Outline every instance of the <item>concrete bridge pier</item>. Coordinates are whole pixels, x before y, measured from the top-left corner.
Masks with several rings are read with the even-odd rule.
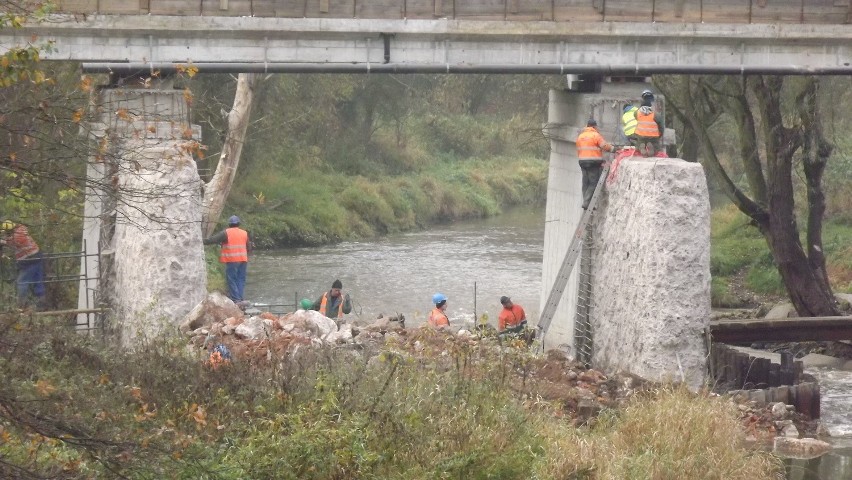
[[[619,164],[614,182],[606,186],[591,225],[593,242],[583,255],[590,255],[591,279],[586,279],[591,296],[588,312],[591,338],[575,339],[575,319],[578,308],[578,273],[581,261],[577,262],[545,340],[545,348],[561,348],[578,359],[578,344],[591,345],[591,365],[609,371],[627,371],[652,380],[676,380],[698,388],[706,379],[706,347],[703,340],[704,329],[709,325],[710,300],[709,245],[709,197],[702,166],[677,159],[647,159],[633,158]],[[599,94],[554,90],[550,91],[548,124],[543,128],[551,143],[551,148],[542,275],[542,305],[546,300],[581,217],[581,176],[574,141],[591,116],[597,120],[600,132],[610,143],[625,144],[620,119],[625,99],[633,99],[636,105],[644,83],[602,83]],[[672,143],[675,132],[667,130],[663,143]],[[664,100],[658,97],[658,111]]]
[[[99,87],[94,99],[95,119],[88,125],[89,137],[95,144],[93,157],[89,159],[85,208],[84,245],[88,253],[101,252],[100,262],[95,262],[93,257],[84,257],[90,277],[98,277],[97,281],[80,282],[80,309],[97,301],[110,307],[109,324],[121,335],[122,343],[128,345],[153,336],[174,325],[206,296],[206,271],[200,226],[202,185],[193,155],[200,138],[200,127],[190,124],[188,103],[184,91],[173,89],[171,79],[161,79],[151,83]]]

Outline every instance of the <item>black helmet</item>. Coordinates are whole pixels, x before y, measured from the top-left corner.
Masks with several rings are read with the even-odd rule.
[[[649,90],[648,91],[647,89],[642,92],[641,97],[644,99],[648,99],[648,98],[652,99],[654,98],[654,94]]]

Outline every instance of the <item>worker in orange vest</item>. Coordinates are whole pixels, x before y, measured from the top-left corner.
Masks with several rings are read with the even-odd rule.
[[[508,296],[503,296],[499,299],[503,307],[498,318],[498,334],[517,333],[521,332],[527,325],[526,315],[524,310],[520,305],[514,304]]]
[[[225,266],[226,283],[229,297],[241,307],[245,307],[247,303],[244,298],[244,290],[246,281],[248,257],[252,252],[252,242],[250,234],[244,229],[239,228],[240,220],[239,216],[233,215],[228,220],[228,228],[202,241],[206,244],[220,244],[220,254],[219,259]]]
[[[580,167],[582,171],[582,183],[583,201],[582,208],[586,209],[590,202],[596,186],[602,172],[604,160],[603,155],[603,151],[614,152],[614,147],[605,141],[603,137],[597,130],[597,122],[593,119],[589,119],[586,126],[576,140],[577,153]]]
[[[330,318],[341,320],[345,314],[349,314],[352,310],[351,301],[349,294],[343,294],[342,289],[342,282],[338,279],[333,282],[330,290],[322,295],[313,305],[312,309],[318,311],[323,315]]]
[[[660,148],[660,139],[664,130],[663,122],[656,113],[653,108],[654,94],[649,90],[642,91],[642,102],[640,107],[635,113],[637,124],[635,132],[640,153],[648,157],[653,157]]]
[[[14,256],[17,272],[16,282],[18,306],[22,308],[26,306],[30,292],[36,297],[36,308],[41,309],[45,307],[46,290],[44,283],[44,260],[38,245],[29,233],[25,225],[8,220],[4,220],[0,226],[2,233],[0,237],[0,245],[10,247]]]
[[[432,298],[433,304],[435,304],[435,308],[431,311],[427,321],[428,325],[434,328],[450,327],[449,319],[445,313],[447,306],[447,296],[441,293],[435,293]]]

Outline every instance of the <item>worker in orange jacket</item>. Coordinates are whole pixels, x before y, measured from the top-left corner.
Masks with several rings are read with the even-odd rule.
[[[579,135],[575,143],[580,167],[582,171],[582,183],[583,201],[582,208],[587,209],[603,169],[604,158],[603,157],[603,151],[614,152],[614,147],[605,141],[603,137],[597,130],[597,122],[593,119],[588,119],[587,126]]]
[[[450,327],[449,319],[445,313],[447,306],[447,296],[441,293],[437,293],[433,295],[432,300],[436,307],[431,311],[427,321],[428,325],[434,328]]]
[[[244,290],[246,281],[248,256],[252,251],[252,242],[250,234],[245,230],[239,228],[240,220],[238,216],[234,215],[229,218],[228,228],[202,241],[206,244],[221,244],[219,261],[225,265],[226,283],[229,297],[241,307],[245,307],[247,303],[244,298]]]
[[[527,323],[525,312],[521,306],[513,303],[509,296],[503,296],[499,299],[503,307],[498,318],[498,334],[515,333],[519,333],[526,327]]]
[[[656,152],[660,150],[660,141],[664,128],[662,120],[656,113],[653,107],[654,97],[653,93],[649,90],[642,91],[642,102],[640,108],[634,113],[637,123],[635,134],[639,150],[642,155],[649,157],[655,156]]]
[[[25,225],[8,220],[4,220],[0,226],[0,245],[11,248],[15,260],[17,272],[16,285],[18,306],[22,308],[27,305],[30,292],[36,297],[36,308],[41,309],[45,307],[46,290],[44,282],[44,260],[38,245],[29,233]]]

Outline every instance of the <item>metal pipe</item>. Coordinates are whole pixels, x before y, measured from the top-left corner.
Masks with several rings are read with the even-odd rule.
[[[813,67],[795,64],[766,66],[746,65],[631,65],[596,64],[492,64],[482,65],[460,64],[411,64],[389,63],[385,64],[349,63],[274,63],[230,62],[180,63],[158,62],[151,63],[89,62],[81,66],[83,73],[113,73],[121,75],[149,75],[153,72],[164,74],[177,72],[179,68],[193,67],[204,73],[339,73],[440,74],[576,74],[626,76],[646,76],[656,74],[685,74],[790,75],[852,75],[852,65],[841,65],[826,67]]]

